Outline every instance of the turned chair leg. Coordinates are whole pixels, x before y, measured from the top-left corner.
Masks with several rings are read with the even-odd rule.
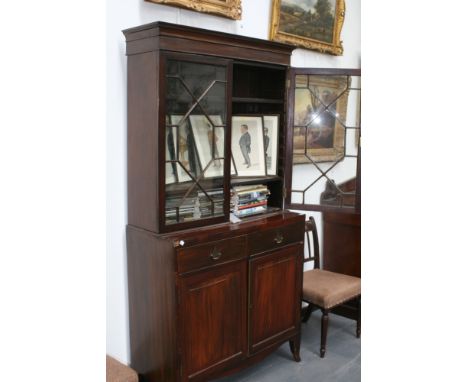
[[[306,323],[309,319],[313,310],[313,305],[309,303],[307,307],[305,309],[304,307],[302,321],[304,323]]]
[[[356,333],[356,337],[359,338],[360,338],[361,334],[361,297],[359,296],[357,300],[357,316]]]
[[[328,310],[322,309],[321,330],[321,336],[320,357],[324,358],[326,350],[327,331],[328,329]]]

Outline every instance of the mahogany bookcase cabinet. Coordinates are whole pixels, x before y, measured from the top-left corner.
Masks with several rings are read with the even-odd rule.
[[[125,30],[128,80],[128,215],[127,238],[131,365],[143,380],[154,382],[183,381],[206,381],[237,371],[258,361],[289,340],[294,360],[300,361],[300,317],[303,265],[304,216],[285,210],[290,200],[293,136],[292,129],[287,128],[294,104],[287,93],[294,70],[290,66],[290,57],[294,47],[274,42],[160,22]],[[276,174],[245,177],[238,176],[231,154],[231,122],[234,115],[274,115],[278,121],[278,153]],[[237,224],[229,223],[231,187],[266,184],[270,192],[267,213],[250,217]]]

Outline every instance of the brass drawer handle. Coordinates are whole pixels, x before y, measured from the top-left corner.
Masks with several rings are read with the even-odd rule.
[[[281,244],[282,243],[284,239],[283,235],[279,232],[277,232],[275,239],[274,237],[274,242],[278,244]]]
[[[218,250],[216,248],[211,252],[210,256],[214,261],[218,260],[222,255],[222,253]]]

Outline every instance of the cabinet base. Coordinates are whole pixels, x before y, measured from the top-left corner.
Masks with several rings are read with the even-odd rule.
[[[274,344],[251,356],[246,359],[239,361],[239,364],[231,366],[230,368],[223,371],[214,373],[209,375],[204,375],[203,381],[213,381],[213,380],[231,375],[248,368],[258,363],[264,359],[275,351],[286,342],[282,340],[282,342]],[[300,355],[300,335],[297,335],[289,340],[288,341],[293,355],[293,359],[297,362],[301,362]]]

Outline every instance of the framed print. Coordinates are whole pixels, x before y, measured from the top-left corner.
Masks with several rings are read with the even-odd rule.
[[[232,116],[232,133],[231,148],[232,156],[238,176],[266,176],[264,143],[263,122],[261,116]]]
[[[237,172],[237,170],[233,160],[231,156],[231,165],[230,174],[235,176],[238,175]]]
[[[144,1],[160,4],[174,6],[204,13],[208,13],[232,19],[236,20],[240,20],[242,15],[241,0],[167,0],[146,0]]]
[[[346,116],[348,104],[349,84],[349,78],[345,76],[297,75],[295,76],[294,103],[293,163],[330,162],[340,161],[345,156],[345,134]]]
[[[165,166],[165,183],[168,184],[177,183],[177,174],[176,163],[169,161],[174,161],[176,153],[174,137],[174,131],[173,127],[166,125],[165,144],[165,155],[166,159]]]
[[[265,162],[267,175],[277,175],[278,146],[279,115],[264,115],[263,118],[264,146],[265,156]]]
[[[273,0],[272,18],[270,29],[270,40],[288,43],[300,47],[314,50],[335,55],[343,55],[343,48],[340,36],[344,21],[345,11],[345,4],[344,0]]]
[[[195,145],[193,133],[190,125],[187,119],[182,121],[183,115],[170,115],[170,121],[173,128],[174,145],[176,156],[178,155],[178,162],[176,168],[178,182],[192,181],[192,177],[196,178],[199,171],[199,163],[198,154]]]
[[[204,178],[223,177],[224,175],[224,146],[225,126],[222,121],[221,116],[217,115],[210,115],[209,119],[204,115],[192,115],[189,117],[193,133],[195,144],[197,150],[200,163],[200,173]]]

